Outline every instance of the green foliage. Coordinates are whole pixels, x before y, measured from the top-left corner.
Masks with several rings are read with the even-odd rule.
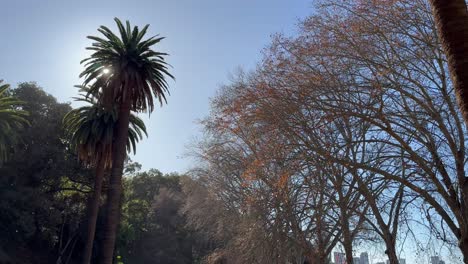
[[[79,230],[84,214],[85,202],[92,174],[78,163],[76,155],[68,149],[68,143],[61,122],[65,114],[72,109],[68,104],[58,103],[54,97],[46,93],[34,83],[22,83],[15,89],[11,90],[11,95],[21,101],[23,110],[30,113],[24,117],[30,125],[17,130],[18,136],[22,139],[13,146],[15,150],[0,170],[0,238],[0,246],[7,255],[21,263],[54,263],[60,254],[70,254],[73,244],[80,239]],[[64,248],[68,241],[71,241],[69,248]]]
[[[124,262],[122,262],[122,257],[121,256],[117,256],[116,258],[117,260],[117,264],[124,264]]]
[[[15,151],[0,170],[0,238],[0,262],[13,259],[25,264],[40,263],[57,263],[57,260],[70,258],[70,263],[78,263],[85,240],[86,202],[90,192],[94,173],[78,161],[76,150],[70,148],[69,135],[62,123],[64,116],[72,110],[69,104],[60,103],[52,96],[46,93],[34,83],[23,83],[11,91],[11,95],[21,101],[23,110],[31,113],[24,117],[31,126],[20,128],[17,132],[22,139],[14,145]],[[141,165],[135,162],[128,162],[125,168],[123,208],[121,219],[121,226],[118,236],[117,254],[123,257],[119,261],[123,263],[197,263],[197,244],[191,231],[186,228],[185,217],[179,212],[186,198],[181,190],[180,180],[183,176],[175,174],[164,175],[155,169],[140,173]],[[100,210],[97,229],[95,246],[98,253],[104,222],[105,210]]]
[[[8,154],[11,150],[11,146],[16,142],[18,138],[18,134],[17,130],[28,124],[28,121],[26,120],[27,112],[21,109],[22,102],[8,94],[9,84],[2,84],[3,80],[0,80],[0,166],[6,159]]]
[[[94,41],[93,46],[86,48],[93,52],[91,56],[81,62],[85,65],[85,70],[79,75],[84,78],[84,86],[89,85],[90,89],[89,94],[97,94],[100,90],[102,92],[100,100],[108,109],[115,104],[120,105],[126,97],[131,99],[131,109],[134,111],[148,111],[151,113],[154,109],[153,96],[157,97],[161,104],[166,100],[166,94],[168,91],[168,85],[164,76],[174,77],[167,71],[167,64],[164,59],[165,53],[157,52],[152,50],[152,46],[160,42],[164,38],[155,36],[143,40],[149,26],[148,24],[140,31],[137,26],[131,28],[128,20],[125,27],[119,19],[115,18],[120,34],[120,38],[116,35],[107,27],[101,26],[98,30],[104,37],[87,36]]]
[[[117,245],[117,251],[122,257],[124,263],[193,263],[192,250],[193,246],[190,232],[185,227],[185,218],[181,215],[179,211],[183,203],[184,197],[179,183],[181,176],[176,174],[170,175],[164,175],[158,171],[153,169],[146,172],[136,172],[131,176],[124,179],[125,193],[122,211],[121,225]]]

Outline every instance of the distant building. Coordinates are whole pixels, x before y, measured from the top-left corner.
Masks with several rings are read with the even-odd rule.
[[[360,255],[360,260],[359,264],[369,264],[369,260],[368,253],[366,252],[362,252]]]
[[[353,260],[353,264],[361,264],[360,259],[359,257],[354,257]]]
[[[439,256],[432,256],[431,259],[431,264],[444,264],[446,263],[442,260],[441,260]]]
[[[343,253],[338,252],[334,252],[334,260],[335,264],[347,264],[346,261],[345,254]]]
[[[401,264],[406,264],[406,260],[401,258],[398,260],[398,263]],[[388,260],[386,260],[386,264],[389,264],[391,262]]]

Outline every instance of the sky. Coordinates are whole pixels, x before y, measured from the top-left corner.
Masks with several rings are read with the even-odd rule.
[[[166,60],[172,65],[171,71],[176,78],[175,82],[170,82],[171,95],[168,99],[168,104],[156,109],[150,117],[143,115],[150,136],[138,145],[137,154],[132,159],[142,164],[144,169],[155,168],[165,173],[174,172],[184,172],[195,164],[186,155],[188,146],[200,137],[201,126],[196,122],[209,114],[209,102],[221,85],[229,83],[229,76],[240,67],[247,70],[254,68],[261,58],[261,50],[267,46],[273,33],[293,34],[299,20],[312,12],[311,0],[230,0],[146,0],[134,1],[84,0],[76,1],[28,0],[0,0],[1,10],[0,37],[0,78],[15,87],[18,82],[34,81],[61,102],[73,102],[72,97],[77,95],[77,90],[74,86],[83,82],[78,77],[83,68],[79,62],[90,54],[84,49],[92,43],[85,36],[98,35],[97,28],[103,24],[115,30],[114,16],[141,27],[150,23],[149,36],[159,34],[167,38],[155,49],[171,54]]]
[[[183,172],[195,165],[192,160],[184,157],[188,146],[201,135],[201,126],[196,122],[209,114],[209,102],[221,85],[229,83],[229,75],[241,67],[247,70],[254,68],[261,58],[261,50],[269,44],[271,35],[277,33],[294,34],[298,21],[312,12],[312,0],[141,0],[137,1],[101,0],[97,1],[83,0],[78,1],[64,0],[0,0],[0,18],[0,77],[15,87],[18,82],[34,81],[62,102],[72,102],[72,97],[77,95],[77,89],[73,87],[82,82],[78,77],[83,68],[79,62],[90,54],[84,49],[92,43],[85,36],[98,35],[97,28],[103,24],[115,30],[113,18],[118,17],[140,26],[150,24],[149,35],[159,34],[167,38],[156,49],[171,54],[166,60],[174,67],[170,70],[176,78],[175,82],[170,82],[171,95],[168,99],[168,104],[156,109],[150,117],[143,115],[150,136],[137,146],[137,155],[131,158],[142,164],[144,169],[156,168],[165,173],[174,172]],[[383,248],[367,248],[374,260],[382,259]],[[407,248],[407,263],[428,263],[415,261],[411,248]]]

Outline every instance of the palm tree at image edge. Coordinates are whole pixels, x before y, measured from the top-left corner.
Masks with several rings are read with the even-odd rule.
[[[10,86],[7,84],[1,84],[4,82],[0,79],[0,166],[7,160],[7,156],[11,149],[10,148],[13,144],[19,140],[17,133],[18,129],[19,129],[29,124],[26,118],[28,115],[28,113],[20,108],[23,102],[9,95],[8,92]]]

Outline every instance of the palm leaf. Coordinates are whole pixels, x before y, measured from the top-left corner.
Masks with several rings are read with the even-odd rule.
[[[29,124],[27,119],[28,113],[21,108],[23,102],[14,98],[10,96],[8,92],[9,88],[9,84],[2,84],[3,80],[0,80],[0,165],[5,161],[6,161],[8,153],[10,152],[13,145],[15,143],[19,140],[18,134],[18,130]]]
[[[152,48],[163,40],[163,37],[155,36],[144,39],[148,29],[149,25],[144,26],[140,31],[138,27],[132,28],[129,21],[123,22],[117,18],[115,18],[119,36],[115,34],[108,28],[104,26],[99,27],[98,31],[103,35],[101,37],[93,36],[87,37],[94,41],[91,46],[86,49],[93,51],[90,57],[80,62],[86,67],[79,76],[84,78],[83,86],[88,86],[91,93],[97,93],[97,91],[102,90],[99,100],[108,108],[112,107],[121,103],[128,98],[131,102],[131,110],[136,112],[147,111],[150,113],[154,110],[154,97],[156,97],[160,104],[167,101],[166,94],[169,94],[168,84],[166,80],[167,77],[174,79],[173,75],[168,71],[168,65],[165,61],[166,53],[156,52]],[[111,74],[103,74],[103,68],[110,69]]]
[[[91,93],[91,88],[86,86],[76,86],[80,92],[79,96],[74,100],[86,103],[88,105],[74,109],[65,115],[63,122],[66,132],[70,140],[70,143],[76,150],[80,159],[89,164],[93,164],[103,157],[106,161],[106,166],[111,166],[111,159],[112,145],[116,123],[118,119],[117,108],[110,110],[106,108],[98,101],[99,93],[95,94]],[[127,152],[131,151],[136,152],[136,144],[143,138],[143,134],[147,136],[146,126],[140,118],[133,114],[130,117],[129,135],[127,143]]]

